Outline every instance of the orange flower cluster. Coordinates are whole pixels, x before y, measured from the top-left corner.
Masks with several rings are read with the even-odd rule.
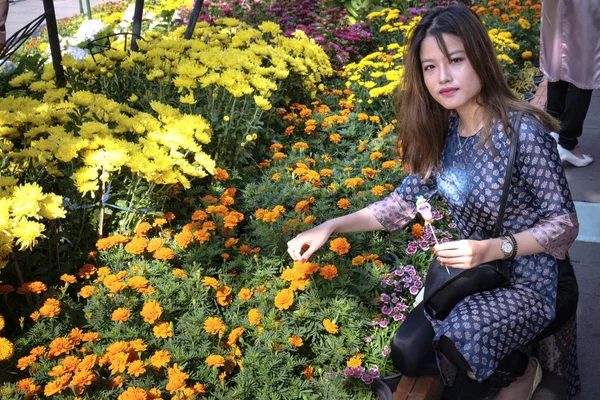
[[[160,304],[155,300],[145,302],[140,315],[143,317],[144,321],[150,324],[154,324],[156,321],[162,315],[163,309]]]
[[[153,332],[156,337],[165,339],[168,338],[173,337],[173,330],[172,323],[166,322],[158,322],[153,328]]]
[[[295,210],[298,214],[303,215],[310,213],[310,205],[314,203],[315,199],[314,197],[310,197],[309,199],[299,201],[295,206]]]
[[[303,263],[295,260],[293,268],[289,268],[283,271],[281,275],[282,279],[290,282],[290,288],[289,288],[292,292],[298,290],[304,290],[309,283],[310,283],[311,275],[315,272],[319,270],[319,266],[314,263]]]
[[[362,172],[364,177],[367,178],[372,179],[376,177],[380,172],[380,170],[376,170],[371,168],[362,168]]]
[[[231,293],[232,289],[230,287],[226,286],[221,286],[216,290],[216,295],[217,303],[222,306],[225,306],[232,302],[232,298]]]
[[[254,326],[259,324],[261,319],[261,315],[262,315],[258,309],[254,308],[250,310],[249,309],[248,316],[249,325]]]
[[[415,239],[419,239],[423,236],[424,230],[423,226],[421,224],[417,223],[415,223],[412,227],[412,235]]]
[[[137,339],[129,342],[125,341],[120,341],[110,344],[98,361],[98,365],[103,366],[107,366],[112,376],[117,376],[127,371],[132,364],[131,371],[139,371],[142,366],[140,363],[133,363],[139,360],[139,354],[147,349],[147,346],[141,339]]]
[[[44,317],[48,318],[52,318],[60,314],[61,310],[59,300],[52,298],[47,298],[39,310],[39,314]]]
[[[210,317],[206,319],[204,323],[204,327],[205,331],[213,335],[217,335],[218,334],[222,335],[225,333],[226,327],[222,320],[220,318],[216,317]]]
[[[362,360],[365,356],[364,354],[356,353],[358,354],[354,354],[346,363],[348,367],[353,368],[359,367],[362,366]]]
[[[258,220],[262,220],[265,222],[269,222],[271,223],[276,221],[280,215],[282,215],[286,211],[284,207],[280,205],[276,205],[272,210],[259,208],[259,209],[255,211],[255,216]]]
[[[345,210],[349,208],[351,205],[350,201],[346,198],[341,198],[337,203],[338,208]]]
[[[100,250],[107,250],[119,244],[126,243],[131,239],[123,235],[114,235],[116,236],[111,236],[104,238],[99,239],[96,244],[97,249]]]

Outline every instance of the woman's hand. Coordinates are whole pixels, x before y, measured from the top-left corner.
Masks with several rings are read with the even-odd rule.
[[[452,241],[436,245],[433,249],[439,262],[443,265],[448,267],[464,269],[469,269],[477,266],[485,262],[492,261],[486,258],[488,247],[493,239],[480,241],[476,240],[464,240]]]
[[[320,248],[329,238],[333,232],[333,225],[328,221],[311,229],[301,233],[291,240],[287,242],[289,255],[294,259],[292,260],[306,262],[312,254]],[[308,249],[302,254],[303,249],[308,245]]]

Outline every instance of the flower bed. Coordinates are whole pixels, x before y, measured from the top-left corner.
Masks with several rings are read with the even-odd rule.
[[[422,286],[422,275],[431,257],[432,233],[417,223],[394,235],[383,232],[337,235],[307,263],[292,262],[285,252],[289,238],[325,220],[357,210],[388,195],[403,178],[402,162],[395,151],[394,121],[388,99],[402,72],[401,46],[404,33],[418,20],[419,11],[404,16],[392,10],[381,10],[369,17],[374,39],[383,46],[335,74],[323,48],[303,31],[292,33],[265,18],[253,25],[228,17],[197,24],[193,40],[183,40],[184,26],[146,34],[138,52],[123,51],[123,42],[113,42],[112,49],[81,60],[64,56],[68,87],[56,88],[51,67],[29,72],[18,70],[3,79],[11,91],[0,101],[1,163],[0,200],[5,215],[1,253],[6,267],[0,270],[0,335],[0,392],[3,398],[191,398],[198,396],[222,399],[305,398],[372,399],[370,384],[377,376],[393,373],[388,344]],[[438,240],[451,240],[455,230],[441,204],[434,204]],[[516,45],[498,30],[495,34],[504,54],[519,62]],[[148,11],[172,16],[181,2],[161,6],[157,1]],[[400,256],[394,263],[384,256],[388,250]]]

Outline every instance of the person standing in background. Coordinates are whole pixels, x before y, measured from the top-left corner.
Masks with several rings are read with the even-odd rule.
[[[558,149],[561,160],[577,167],[585,167],[594,160],[578,148],[578,139],[581,135],[592,95],[592,90],[600,88],[600,2],[596,0],[543,0],[540,33],[540,69],[548,79],[547,98],[547,112],[561,122],[561,130],[553,135],[558,141]]]
[[[6,39],[6,21],[8,12],[9,4],[9,0],[0,0],[0,48],[1,50],[4,46]]]

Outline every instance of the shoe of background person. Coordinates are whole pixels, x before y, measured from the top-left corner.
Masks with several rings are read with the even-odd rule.
[[[579,167],[584,167],[588,165],[593,162],[593,158],[583,153],[583,158],[579,158],[570,151],[564,148],[560,145],[557,145],[560,159],[564,162],[568,162],[574,166]]]

